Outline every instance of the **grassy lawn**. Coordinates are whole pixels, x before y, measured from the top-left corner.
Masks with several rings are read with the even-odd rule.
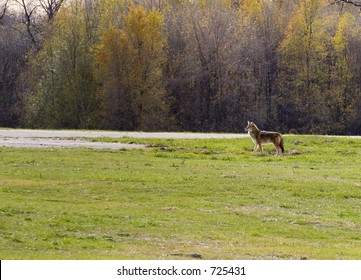
[[[274,157],[274,146],[265,146],[266,151],[264,155],[253,156],[253,145],[250,139],[169,140],[165,139],[100,139],[108,141],[117,141],[149,144],[149,148],[142,150],[37,149],[0,148],[0,259],[182,259],[191,258],[190,254],[196,253],[207,259],[361,259],[361,140],[312,136],[285,136],[286,156]]]

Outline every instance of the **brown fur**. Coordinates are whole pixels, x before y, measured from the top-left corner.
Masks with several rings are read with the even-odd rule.
[[[263,151],[262,144],[266,144],[271,143],[275,146],[276,150],[276,155],[283,155],[284,151],[283,139],[281,134],[277,132],[263,131],[259,130],[257,126],[252,122],[248,122],[248,126],[244,129],[249,132],[248,133],[254,143],[254,154],[256,154],[258,147],[260,148],[260,152],[263,153]]]

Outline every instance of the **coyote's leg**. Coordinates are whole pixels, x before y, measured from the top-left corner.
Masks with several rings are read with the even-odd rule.
[[[276,149],[276,156],[283,156],[284,149],[283,146],[283,140],[282,138],[278,141],[280,142],[275,142],[273,143]]]
[[[256,142],[254,145],[254,154],[255,156],[258,148],[258,144]]]

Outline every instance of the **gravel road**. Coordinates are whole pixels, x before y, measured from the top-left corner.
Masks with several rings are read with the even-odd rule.
[[[70,130],[39,130],[17,129],[2,129],[0,132],[0,147],[19,147],[23,148],[40,147],[46,148],[57,147],[63,147],[70,148],[81,147],[99,149],[143,149],[147,147],[145,145],[117,143],[97,142],[92,142],[86,138],[99,138],[103,137],[118,138],[126,137],[139,138],[157,138],[188,139],[235,138],[242,138],[247,137],[247,134],[227,134],[205,133],[181,133],[165,132],[161,133],[141,132],[126,132],[104,131],[92,131]]]

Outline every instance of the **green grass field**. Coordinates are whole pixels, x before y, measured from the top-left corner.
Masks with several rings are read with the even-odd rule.
[[[267,145],[265,155],[253,156],[253,145],[250,139],[169,140],[151,139],[100,139],[108,141],[117,141],[149,144],[149,148],[142,150],[36,149],[0,148],[0,259],[188,259],[194,252],[207,259],[361,259],[361,140],[321,136],[285,136],[285,157],[273,157],[274,147]]]

